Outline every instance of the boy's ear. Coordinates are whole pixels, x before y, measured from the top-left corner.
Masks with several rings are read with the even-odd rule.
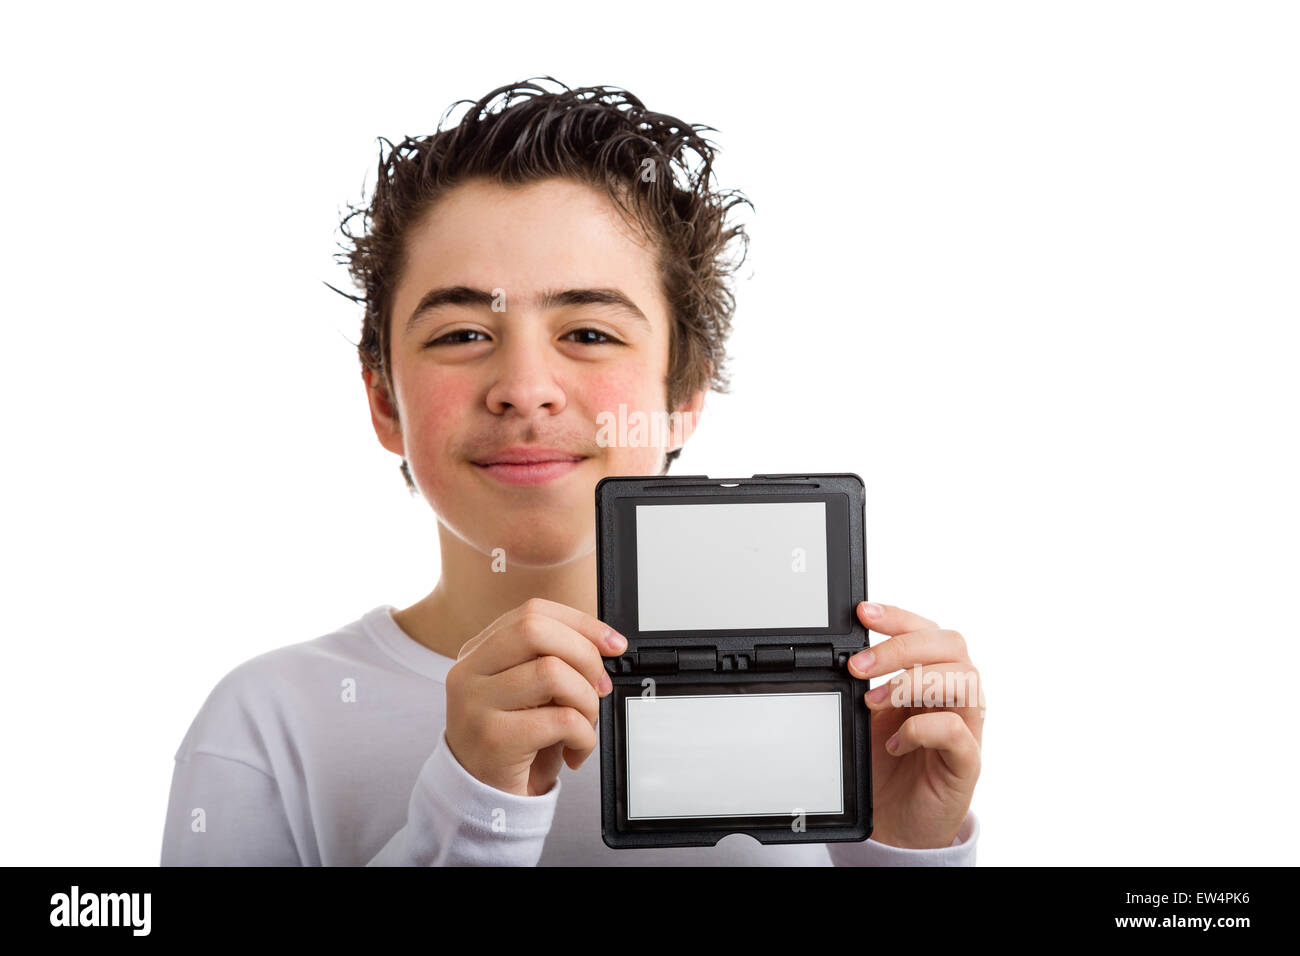
[[[700,417],[708,390],[707,386],[699,390],[686,401],[679,405],[673,412],[679,413],[680,431],[671,435],[667,452],[682,448],[694,431]]]
[[[382,446],[386,449],[404,458],[405,454],[400,424],[395,406],[388,391],[384,377],[373,369],[365,368],[362,373],[370,409],[373,427]]]

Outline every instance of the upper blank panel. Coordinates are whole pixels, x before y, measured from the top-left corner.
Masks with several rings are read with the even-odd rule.
[[[747,503],[636,505],[638,625],[639,631],[828,627],[826,507],[823,501]]]

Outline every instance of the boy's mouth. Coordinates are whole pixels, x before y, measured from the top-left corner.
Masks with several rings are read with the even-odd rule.
[[[512,485],[534,485],[546,483],[573,471],[587,457],[558,449],[544,448],[515,447],[496,452],[472,463],[490,477]]]

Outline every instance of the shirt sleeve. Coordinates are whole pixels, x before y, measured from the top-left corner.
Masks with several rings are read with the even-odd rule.
[[[194,751],[176,759],[165,824],[161,858],[161,866],[298,866],[302,864],[273,776],[241,760],[202,751]]]
[[[841,842],[825,844],[833,864],[839,866],[976,866],[976,845],[979,834],[979,820],[973,812],[969,811],[950,847],[928,849],[902,848],[880,843],[873,839],[857,842]]]
[[[562,783],[560,779],[544,795],[524,796],[508,793],[480,781],[462,767],[450,750],[444,734],[420,771],[409,802],[407,822],[367,865],[376,866],[506,865],[535,866],[539,861],[546,837],[550,831]]]

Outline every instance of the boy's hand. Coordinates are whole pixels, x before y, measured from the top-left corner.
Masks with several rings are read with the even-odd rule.
[[[892,637],[850,657],[849,668],[854,677],[867,678],[906,669],[896,680],[872,688],[865,697],[872,714],[873,839],[889,845],[914,848],[940,848],[950,846],[967,814],[980,769],[984,702],[979,676],[968,654],[965,641],[957,631],[940,629],[935,622],[897,607],[882,604],[883,614],[873,614],[865,602],[857,606],[858,617],[868,629]],[[886,746],[897,735],[896,747]]]
[[[601,656],[622,654],[627,641],[598,619],[558,602],[535,598],[506,613],[463,646],[447,677],[447,743],[458,762],[473,776],[492,787],[523,796],[541,795],[551,788],[559,774],[561,760],[576,770],[597,746],[598,700],[612,689]]]

